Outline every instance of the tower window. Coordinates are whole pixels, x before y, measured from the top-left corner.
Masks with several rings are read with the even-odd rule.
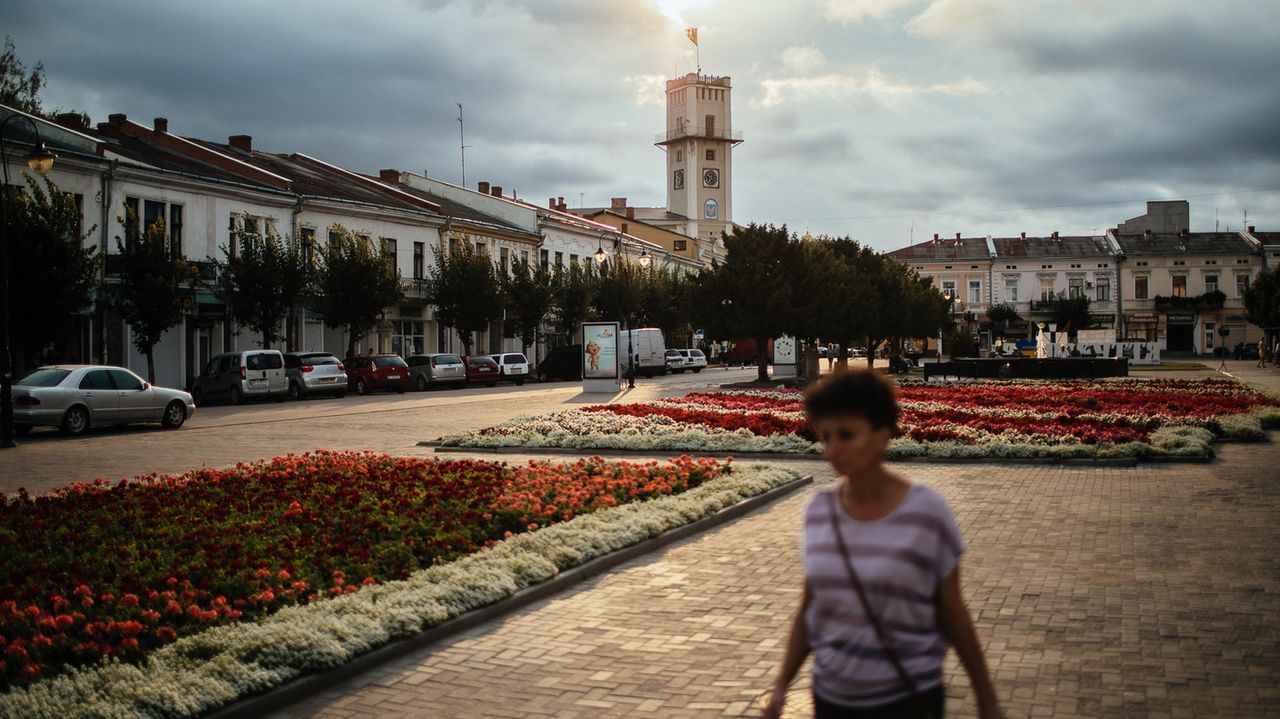
[[[707,149],[705,152],[705,159],[708,161],[714,161],[716,158],[716,151],[713,149]]]
[[[683,150],[677,150],[675,160],[677,162],[683,162]]]
[[[705,131],[707,136],[715,136],[715,115],[705,115]]]

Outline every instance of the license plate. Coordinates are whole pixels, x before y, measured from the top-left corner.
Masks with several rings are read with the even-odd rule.
[[[324,378],[320,378],[320,382],[325,383],[336,381],[334,377],[322,377]]]
[[[513,375],[524,374],[526,370],[519,368],[513,368],[509,370],[508,369],[508,373]]]
[[[401,375],[388,375],[386,379],[389,380],[397,380],[401,379]]]
[[[267,379],[252,379],[248,381],[250,386],[261,386],[267,384]]]

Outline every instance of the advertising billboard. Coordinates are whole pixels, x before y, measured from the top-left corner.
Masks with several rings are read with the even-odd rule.
[[[583,349],[582,364],[583,370],[582,375],[584,380],[616,380],[620,377],[619,357],[617,345],[619,326],[617,322],[595,322],[582,324],[582,344]]]

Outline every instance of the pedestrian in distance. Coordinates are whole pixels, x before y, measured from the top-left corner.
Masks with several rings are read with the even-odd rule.
[[[966,550],[949,503],[936,491],[890,472],[883,464],[884,454],[896,432],[899,412],[892,383],[879,373],[861,370],[834,374],[814,386],[805,397],[805,411],[822,443],[824,457],[841,478],[833,488],[817,490],[806,507],[804,523],[804,579],[799,609],[792,620],[783,659],[763,715],[769,719],[781,717],[790,684],[807,656],[812,654],[812,688],[815,719],[823,719],[944,717],[943,661],[950,646],[954,646],[973,687],[980,719],[998,719],[1003,716],[960,585],[959,559]]]
[[[1256,363],[1256,367],[1261,368],[1266,368],[1266,351],[1265,340],[1259,340],[1258,345],[1258,362]]]

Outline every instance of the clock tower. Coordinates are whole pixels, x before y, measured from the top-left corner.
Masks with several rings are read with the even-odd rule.
[[[656,144],[666,152],[667,211],[688,218],[684,233],[711,249],[711,256],[722,255],[721,232],[732,229],[732,150],[742,139],[742,132],[733,132],[731,120],[731,82],[729,77],[716,77],[692,73],[666,82],[667,115],[666,132],[658,136]]]

